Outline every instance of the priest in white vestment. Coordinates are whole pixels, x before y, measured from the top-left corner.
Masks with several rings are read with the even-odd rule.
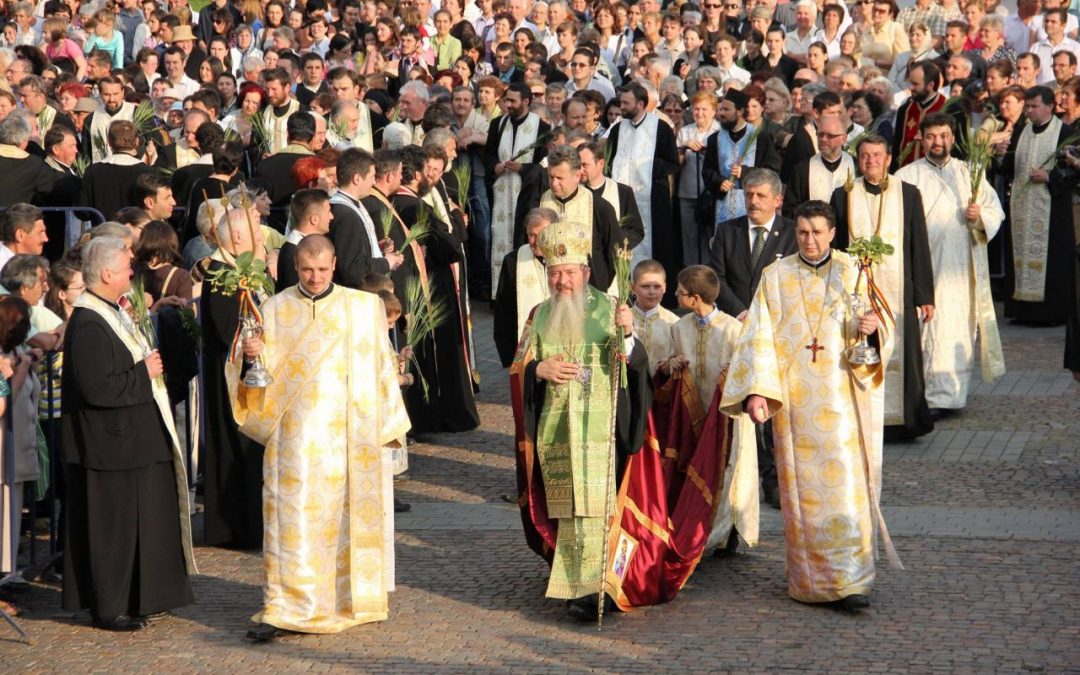
[[[922,196],[918,189],[887,173],[890,157],[887,140],[876,134],[865,137],[858,145],[858,163],[862,176],[834,192],[831,204],[836,215],[836,237],[832,244],[839,250],[845,250],[857,238],[870,238],[876,234],[895,251],[873,267],[874,278],[890,308],[896,325],[894,355],[888,364],[883,394],[886,404],[886,437],[891,441],[912,440],[933,430],[934,423],[925,399],[924,371],[922,362],[921,327],[935,316],[934,279],[925,221]]]
[[[731,361],[720,406],[729,415],[748,414],[756,424],[773,418],[774,450],[781,494],[789,596],[806,603],[835,603],[838,608],[856,610],[867,607],[875,576],[875,534],[880,529],[891,563],[899,565],[879,509],[883,436],[883,400],[871,394],[880,390],[892,352],[891,330],[881,331],[876,315],[854,316],[850,302],[858,271],[856,262],[845,253],[828,248],[836,233],[832,210],[824,202],[813,201],[802,205],[796,214],[799,251],[766,267]],[[855,344],[859,333],[870,335],[868,342],[879,350],[880,363],[872,366],[851,366],[846,357],[847,349]]]
[[[90,115],[84,123],[82,147],[90,147],[92,162],[99,162],[112,155],[112,151],[107,141],[109,126],[115,121],[132,121],[136,107],[134,103],[124,102],[124,85],[117,79],[110,77],[99,80],[98,87],[103,104]]]
[[[856,171],[853,158],[844,149],[847,137],[847,133],[841,118],[836,116],[821,117],[818,123],[817,136],[819,152],[795,166],[785,190],[782,209],[785,216],[790,218],[801,203],[811,200],[829,201],[835,190],[842,187],[854,178]]]
[[[504,102],[507,113],[491,122],[483,155],[489,179],[493,180],[492,193],[491,240],[492,284],[496,289],[503,259],[513,248],[516,205],[522,189],[522,171],[525,165],[539,162],[543,157],[550,126],[529,110],[532,100],[531,90],[523,83],[510,84],[504,95]]]
[[[539,242],[540,233],[549,225],[559,220],[558,214],[550,208],[534,208],[526,215],[525,224],[527,243],[507,254],[503,261],[493,307],[493,327],[495,344],[503,367],[509,367],[513,360],[524,327],[534,308],[550,296],[550,291]]]
[[[976,198],[972,198],[972,180],[968,165],[950,155],[955,141],[953,116],[946,114],[934,114],[924,119],[920,126],[926,157],[899,169],[898,178],[917,187],[922,194],[934,274],[934,285],[939,311],[923,328],[922,345],[926,383],[925,395],[932,414],[940,417],[946,411],[965,408],[974,359],[975,340],[979,338],[983,381],[992,382],[1004,373],[1004,363],[990,288],[986,244],[997,232],[1005,216],[996,193],[983,177]]]
[[[300,283],[274,296],[261,306],[264,334],[241,342],[244,369],[238,360],[226,365],[233,411],[242,433],[265,445],[263,497],[265,582],[262,608],[253,619],[260,624],[247,635],[257,641],[269,641],[283,632],[335,633],[361,623],[385,620],[388,614],[388,592],[394,590],[392,518],[393,510],[391,458],[384,448],[398,444],[410,427],[397,379],[397,357],[386,337],[388,329],[384,307],[378,296],[334,285],[331,281],[335,261],[332,243],[322,235],[308,235],[297,246],[296,265]],[[254,358],[260,357],[274,380],[265,388],[246,387],[241,379]]]

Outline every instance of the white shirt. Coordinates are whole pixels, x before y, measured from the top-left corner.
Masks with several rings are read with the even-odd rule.
[[[6,266],[7,262],[13,258],[15,254],[7,245],[0,244],[0,272],[2,272],[2,269]]]
[[[798,28],[787,33],[784,45],[784,52],[790,55],[802,55],[806,54],[811,44],[818,41],[823,41],[821,30],[812,27],[805,38],[801,38],[798,33]]]
[[[757,225],[748,219],[748,236],[750,245],[750,249],[752,252],[754,241],[756,235],[755,228],[761,227],[765,228],[764,237],[764,242],[767,242],[775,223],[776,216],[774,214],[767,222],[760,225]]]
[[[585,89],[596,91],[602,95],[606,101],[610,101],[616,97],[615,88],[611,81],[604,78],[597,73],[595,73]],[[566,83],[566,90],[570,95],[579,89],[572,79]]]
[[[1053,54],[1062,50],[1071,51],[1077,58],[1080,69],[1080,43],[1067,37],[1063,37],[1061,42],[1057,45],[1051,45],[1048,39],[1041,40],[1031,48],[1031,53],[1038,55],[1040,62],[1039,84],[1049,83],[1053,84],[1055,80],[1052,68]]]
[[[166,78],[166,81],[169,82],[169,86],[177,89],[183,98],[190,96],[200,89],[200,84],[185,74],[182,77],[179,83],[174,84]]]
[[[1047,34],[1043,28],[1044,14],[1037,14],[1031,19],[1030,27],[1036,32],[1036,40],[1043,41],[1047,39]],[[1074,13],[1070,12],[1067,17],[1065,35],[1066,38],[1071,35],[1075,35],[1080,27],[1080,21]]]
[[[1039,19],[1041,24],[1041,16],[1032,17],[1029,23],[1025,24],[1017,15],[1012,15],[1005,20],[1004,27],[1004,36],[1006,45],[1012,48],[1018,55],[1029,51],[1031,47],[1039,37],[1032,37],[1032,31],[1036,28],[1035,19]]]

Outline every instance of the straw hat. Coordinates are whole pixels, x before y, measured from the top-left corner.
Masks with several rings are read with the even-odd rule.
[[[192,32],[191,26],[181,25],[173,29],[173,34],[171,44],[174,44],[180,41],[189,40],[193,41],[196,39]]]

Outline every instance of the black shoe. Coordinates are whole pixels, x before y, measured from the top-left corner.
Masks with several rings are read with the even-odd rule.
[[[257,642],[269,642],[280,636],[285,634],[286,631],[269,624],[261,623],[247,632],[246,637]]]
[[[781,502],[778,484],[766,482],[763,486],[763,493],[765,502],[775,509],[779,510],[781,507]]]
[[[394,513],[400,513],[409,512],[411,509],[411,505],[402,501],[395,497],[394,500]]]
[[[92,624],[97,628],[109,631],[120,632],[132,632],[140,630],[147,626],[146,621],[140,618],[132,617],[126,614],[122,614],[108,619],[95,617]]]
[[[941,420],[952,417],[957,414],[958,414],[959,410],[938,408],[930,408],[929,412],[931,419],[935,422],[941,421]]]
[[[846,611],[859,611],[868,608],[870,604],[868,596],[860,594],[854,594],[845,597],[837,601],[837,607]]]
[[[579,621],[586,622],[594,622],[597,620],[598,610],[597,599],[596,595],[591,595],[580,598],[567,601],[567,614]],[[605,600],[604,611],[605,615],[619,611],[613,600],[610,596],[605,595]]]
[[[732,557],[736,554],[739,544],[739,539],[737,531],[733,529],[725,546],[716,548],[713,553],[713,558],[728,558]]]

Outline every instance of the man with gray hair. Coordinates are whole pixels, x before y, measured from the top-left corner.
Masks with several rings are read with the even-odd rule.
[[[17,83],[9,83],[17,87],[17,93],[23,108],[37,118],[42,136],[55,124],[59,124],[69,128],[73,131],[75,130],[74,124],[69,117],[48,104],[48,86],[43,78],[30,74]]]
[[[494,340],[503,367],[509,367],[513,360],[522,330],[533,308],[550,296],[543,259],[538,243],[540,234],[547,226],[559,220],[559,214],[550,208],[533,208],[525,216],[525,229],[527,242],[505,256],[493,305],[494,329]]]
[[[121,239],[103,236],[88,243],[83,250],[83,274],[87,289],[77,300],[65,334],[61,436],[67,489],[64,536],[63,605],[68,612],[89,609],[95,627],[112,631],[137,631],[147,625],[146,617],[195,602],[188,576],[196,572],[192,551],[187,476],[163,376],[162,359],[148,338],[129,322],[119,303],[131,288],[131,255]]]
[[[19,254],[10,259],[0,273],[0,292],[22,298],[30,307],[30,328],[26,342],[32,347],[47,351],[58,349],[63,338],[63,320],[43,305],[42,301],[48,290],[49,261],[42,256],[33,254]]]
[[[0,204],[6,205],[39,201],[53,190],[59,175],[47,166],[41,158],[27,152],[33,130],[31,123],[24,116],[24,111],[15,110],[0,122]]]
[[[423,142],[424,132],[421,125],[430,100],[428,88],[423,82],[413,80],[403,85],[398,96],[400,117],[410,133],[410,141],[413,144],[419,145]]]

